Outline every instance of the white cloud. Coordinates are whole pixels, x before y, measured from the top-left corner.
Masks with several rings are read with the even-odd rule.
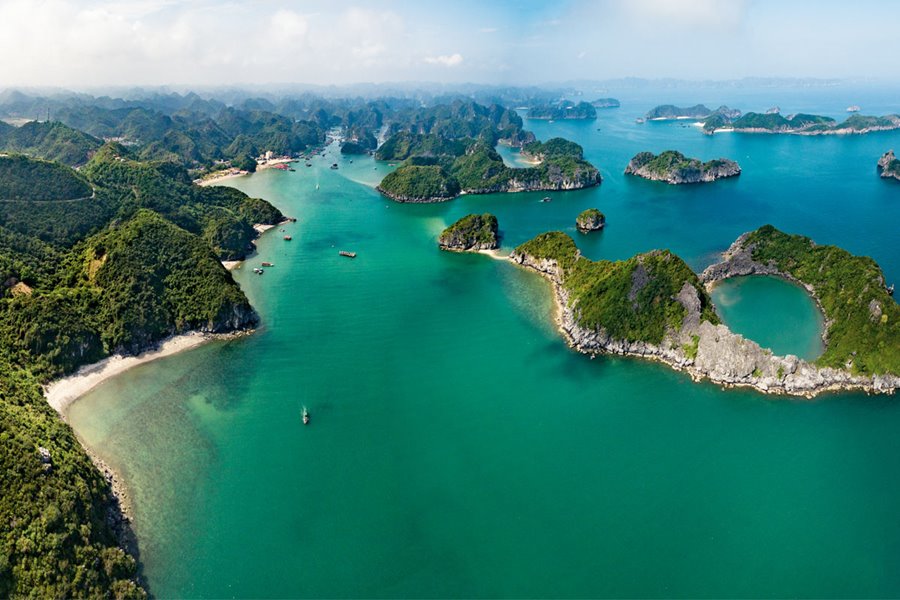
[[[443,55],[431,57],[427,57],[423,60],[429,64],[442,65],[446,67],[455,67],[459,65],[463,62],[463,56],[459,53],[455,53],[451,55]]]

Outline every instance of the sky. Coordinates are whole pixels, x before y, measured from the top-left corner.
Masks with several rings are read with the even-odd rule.
[[[425,81],[450,83],[537,84],[582,79],[599,80],[626,77],[726,80],[747,77],[875,78],[889,80],[900,78],[900,63],[891,58],[896,50],[895,4],[889,0],[820,1],[780,0],[442,0],[368,0],[359,2],[292,0],[0,0],[0,86],[57,86],[75,88],[116,85],[216,85],[292,83],[333,84]]]

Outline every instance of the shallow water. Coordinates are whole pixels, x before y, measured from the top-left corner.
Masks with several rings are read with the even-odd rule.
[[[824,318],[815,301],[801,286],[776,277],[758,276],[733,278],[720,283],[714,288],[711,296],[718,312],[723,321],[731,330],[757,342],[764,348],[768,348],[778,355],[792,354],[810,361],[821,355],[825,348],[822,339],[824,327]]]
[[[701,384],[654,362],[606,357],[590,360],[569,350],[553,327],[549,286],[539,277],[487,256],[440,253],[435,243],[442,228],[470,211],[497,214],[506,250],[548,229],[566,230],[590,258],[622,259],[657,247],[670,248],[700,271],[741,233],[767,223],[876,258],[890,282],[900,279],[900,255],[895,225],[900,214],[900,185],[878,179],[873,165],[883,151],[900,146],[898,133],[845,138],[721,135],[708,137],[678,124],[635,125],[633,118],[657,103],[683,100],[660,93],[651,101],[623,99],[623,109],[602,111],[596,123],[528,123],[542,140],[558,134],[579,141],[606,178],[599,189],[552,194],[553,203],[540,203],[543,193],[465,197],[435,205],[399,205],[383,199],[371,188],[389,169],[366,158],[320,158],[293,173],[269,171],[228,183],[253,195],[267,198],[300,221],[285,227],[293,242],[274,231],[259,240],[259,254],[235,274],[264,320],[254,336],[201,348],[139,367],[104,384],[72,407],[69,418],[79,435],[127,478],[134,500],[144,570],[152,593],[161,597],[736,596],[897,596],[900,592],[900,435],[900,404],[895,399],[844,393],[808,403]],[[820,323],[803,292],[779,281],[745,281],[719,287],[724,318],[738,331],[773,348],[810,355]],[[669,148],[706,159],[725,155],[741,162],[741,177],[705,186],[670,186],[621,176],[628,159],[638,151]],[[575,215],[593,205],[608,215],[605,231],[582,236],[574,231]],[[802,98],[795,110],[839,110],[852,100]],[[750,110],[757,96],[712,99]],[[248,268],[262,259],[276,264],[260,278]],[[312,411],[308,428],[299,423],[302,404]],[[340,249],[359,252],[354,261],[337,256]]]

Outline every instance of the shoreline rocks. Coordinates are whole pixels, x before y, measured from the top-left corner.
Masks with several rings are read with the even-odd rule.
[[[461,218],[442,232],[438,240],[439,246],[442,250],[461,252],[499,249],[498,221],[494,215],[487,213],[481,215],[471,214]]]
[[[877,161],[877,168],[882,178],[892,178],[900,180],[900,160],[896,159],[893,150],[889,150]]]
[[[660,344],[612,339],[603,328],[591,329],[579,325],[579,308],[570,302],[570,295],[564,284],[564,272],[556,260],[536,258],[526,254],[514,252],[508,257],[511,262],[539,273],[551,281],[558,310],[558,326],[569,346],[579,352],[593,356],[602,353],[642,357],[660,361],[677,370],[687,372],[695,381],[706,380],[727,387],[749,387],[768,394],[781,394],[811,398],[825,392],[859,390],[869,393],[893,393],[900,385],[900,377],[892,375],[859,376],[843,370],[819,367],[793,355],[779,356],[740,335],[734,333],[724,324],[715,325],[701,318],[698,291],[686,283],[676,298],[685,309],[686,315],[678,332],[670,328]],[[718,281],[738,275],[758,274],[786,276],[773,266],[756,263],[742,244],[749,234],[744,234],[724,253],[722,261],[707,268],[699,278],[709,286]]]
[[[601,230],[604,228],[606,220],[605,216],[602,212],[595,208],[590,208],[580,213],[576,219],[576,227],[580,232],[585,233]]]
[[[741,167],[734,161],[723,158],[708,161],[704,163],[697,159],[686,157],[679,152],[670,150],[664,152],[657,156],[650,152],[641,152],[633,157],[623,172],[627,175],[632,175],[655,181],[662,181],[672,185],[713,182],[719,179],[741,175]]]

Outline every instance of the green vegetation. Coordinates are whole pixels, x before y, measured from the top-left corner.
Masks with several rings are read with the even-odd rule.
[[[597,115],[596,110],[593,104],[583,101],[576,104],[567,102],[563,102],[553,105],[542,105],[531,107],[528,112],[528,119],[551,120],[576,119],[581,120],[589,120],[596,119]]]
[[[443,248],[459,250],[482,249],[492,249],[498,247],[498,220],[494,215],[486,213],[481,215],[471,214],[463,217],[444,230],[439,237],[439,245]]]
[[[671,150],[663,152],[657,156],[650,152],[641,152],[634,157],[630,163],[636,167],[644,168],[650,172],[660,176],[664,176],[673,171],[678,170],[700,170],[704,165],[700,160],[693,158],[688,158],[679,152]]]
[[[736,162],[726,159],[714,159],[704,163],[697,159],[686,157],[679,152],[670,150],[663,152],[657,156],[650,152],[641,152],[634,156],[625,169],[625,173],[640,176],[652,180],[665,181],[670,184],[708,182],[721,178],[739,175],[741,171]]]
[[[750,234],[745,243],[745,247],[752,245],[752,258],[762,263],[774,262],[779,270],[813,287],[829,324],[826,334],[828,342],[825,352],[816,362],[823,366],[843,368],[849,364],[853,373],[866,374],[900,373],[900,308],[887,292],[882,271],[871,258],[854,256],[842,249],[832,246],[816,246],[809,238],[782,233],[769,224]]]
[[[649,120],[699,119],[720,118],[729,122],[741,116],[741,111],[737,109],[732,109],[723,104],[713,111],[701,103],[690,107],[680,107],[672,105],[664,105],[658,106],[648,112],[644,117]]]
[[[537,141],[527,144],[522,147],[522,152],[535,158],[542,161],[550,159],[563,158],[570,158],[579,160],[583,159],[583,149],[579,144],[557,137],[544,142]]]
[[[458,157],[464,154],[468,148],[474,141],[470,139],[456,139],[444,138],[435,134],[415,134],[404,131],[390,137],[376,152],[375,156],[376,160],[405,160],[413,156],[429,156],[433,157],[444,156]]]
[[[879,117],[853,114],[842,123],[835,127],[837,129],[849,129],[859,131],[870,129],[892,129],[900,127],[900,118],[896,115],[891,115]]]
[[[685,344],[683,348],[685,355],[688,359],[692,360],[696,359],[698,351],[700,338],[699,335],[695,334],[691,336],[691,341],[689,344]]]
[[[134,582],[135,562],[120,549],[105,515],[111,498],[108,485],[89,461],[73,434],[44,401],[39,385],[116,352],[138,352],[169,335],[190,330],[227,331],[247,327],[256,321],[248,301],[218,259],[243,252],[253,235],[252,223],[278,222],[283,215],[269,203],[228,188],[192,186],[184,167],[170,162],[139,162],[126,148],[111,143],[100,149],[79,174],[61,165],[18,156],[0,158],[0,189],[19,200],[0,202],[0,437],[4,451],[0,455],[0,572],[0,597],[142,597],[144,593]]]
[[[58,122],[43,122],[31,121],[19,127],[0,127],[0,151],[14,152],[63,163],[72,166],[84,164],[89,160],[91,153],[101,146],[103,142],[89,135]]]
[[[362,155],[367,154],[369,150],[365,147],[357,142],[347,141],[342,144],[340,150],[341,154],[350,155]]]
[[[405,164],[386,177],[378,188],[392,198],[413,198],[427,202],[428,196],[418,195],[430,191],[438,191],[432,199],[444,199],[460,193],[487,193],[523,190],[572,189],[600,183],[600,172],[583,158],[583,150],[580,145],[560,138],[554,138],[545,142],[531,142],[523,146],[522,152],[542,161],[533,168],[513,168],[506,166],[492,144],[482,138],[447,139],[433,134],[416,134],[401,132],[388,139],[376,153],[376,159],[405,160]],[[415,181],[417,177],[425,178],[422,182]]]
[[[115,537],[106,520],[106,508],[111,500],[108,485],[84,452],[68,425],[62,422],[43,397],[38,380],[25,369],[12,365],[3,352],[0,364],[0,523],[0,597],[69,598],[142,598],[146,595],[134,582],[136,562],[116,546]],[[48,462],[42,462],[40,448],[49,452]]]
[[[86,179],[70,168],[53,162],[31,159],[21,154],[11,156],[0,156],[0,201],[50,201],[71,200],[92,196],[92,188]]]
[[[606,219],[605,215],[598,209],[594,208],[590,208],[581,212],[576,219],[576,227],[581,231],[586,232],[600,229],[604,227]]]
[[[396,200],[403,201],[432,201],[436,199],[449,199],[458,195],[460,190],[458,182],[441,167],[436,165],[420,166],[409,164],[400,167],[386,176],[378,187],[379,191]]]
[[[636,256],[624,261],[592,261],[581,256],[573,240],[561,231],[542,234],[515,249],[515,253],[556,261],[561,268],[561,284],[569,295],[569,305],[574,308],[578,324],[589,329],[603,329],[614,339],[660,344],[668,331],[679,331],[687,311],[676,297],[686,282],[695,288],[701,301],[701,318],[715,324],[719,322],[709,297],[696,275],[680,258],[668,251],[654,251]]]
[[[799,113],[787,118],[778,113],[766,114],[750,112],[730,122],[736,130],[759,130],[782,133],[821,133],[853,131],[858,132],[900,128],[900,118],[896,115],[888,115],[881,117],[860,115],[856,114],[852,115],[842,123],[837,123],[833,118],[817,115]],[[704,131],[710,132],[727,124],[729,120],[714,116],[704,121]]]
[[[895,156],[892,150],[884,154],[879,160],[877,164],[881,177],[886,178],[892,177],[896,179],[900,179],[900,161]]]
[[[493,147],[499,141],[518,146],[534,140],[533,134],[524,131],[522,119],[514,110],[508,109],[498,104],[484,105],[472,101],[454,100],[454,101],[424,108],[420,106],[406,114],[392,125],[390,131],[392,135],[403,131],[416,134],[432,135],[447,140],[468,138],[481,139]]]

